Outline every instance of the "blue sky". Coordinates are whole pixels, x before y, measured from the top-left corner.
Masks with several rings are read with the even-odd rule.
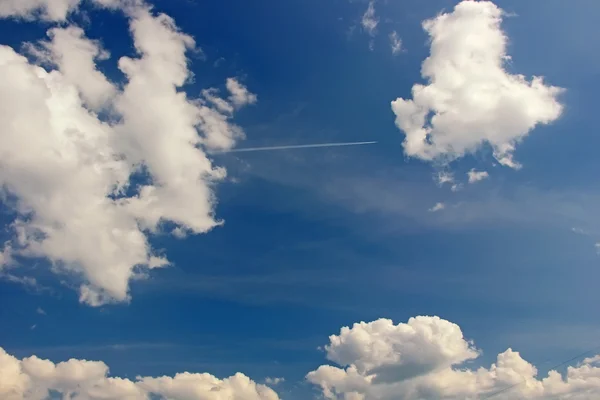
[[[234,77],[259,99],[236,112],[234,121],[247,135],[236,143],[236,148],[333,142],[378,141],[374,145],[211,155],[214,164],[226,168],[229,176],[214,186],[215,218],[225,224],[180,239],[170,235],[168,223],[146,237],[158,254],[167,255],[171,267],[149,270],[145,279],[131,279],[128,301],[90,306],[79,301],[80,275],[52,267],[48,257],[17,254],[0,282],[0,347],[18,359],[34,355],[58,363],[72,358],[105,361],[112,376],[124,377],[173,375],[182,371],[207,372],[222,378],[241,371],[260,384],[268,377],[286,378],[273,388],[284,399],[318,398],[320,390],[305,379],[306,373],[338,360],[321,349],[341,327],[385,317],[402,324],[415,315],[436,316],[459,325],[465,338],[473,340],[482,354],[465,365],[488,366],[509,346],[538,368],[541,377],[554,365],[599,345],[597,316],[599,261],[595,244],[600,241],[597,173],[600,163],[596,153],[600,140],[595,132],[600,60],[593,47],[600,7],[596,2],[580,0],[575,8],[562,1],[496,1],[507,14],[500,25],[508,38],[506,72],[527,77],[543,76],[546,83],[566,90],[556,97],[565,109],[552,123],[537,125],[516,147],[513,157],[524,166],[520,170],[500,165],[487,144],[445,165],[405,154],[403,133],[395,124],[390,102],[398,98],[410,99],[412,85],[425,82],[420,67],[431,51],[422,22],[443,12],[451,13],[457,1],[378,1],[373,3],[380,23],[372,36],[360,24],[369,2],[356,0],[306,1],[239,1],[151,0],[154,15],[164,12],[173,18],[181,31],[193,37],[200,51],[187,54],[193,79],[183,89],[192,99],[211,86],[226,94],[225,79]],[[115,62],[122,56],[135,56],[126,19],[120,12],[101,10],[84,1],[60,26],[76,24],[111,53],[111,59],[98,61],[98,67],[112,83],[127,81]],[[23,52],[23,43],[39,41],[56,22],[9,17],[0,21],[1,43]],[[18,214],[9,181],[3,181],[9,195],[2,208],[6,241],[13,240],[12,222]],[[435,182],[440,171],[452,173],[460,191]],[[469,185],[466,173],[472,169],[489,172],[489,178]],[[404,50],[392,55],[389,36],[395,30]],[[367,391],[366,399],[393,398]],[[36,279],[36,285],[17,283],[27,277]],[[445,205],[439,212],[428,211],[438,203]]]

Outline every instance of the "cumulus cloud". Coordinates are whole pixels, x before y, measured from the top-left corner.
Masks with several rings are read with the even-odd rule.
[[[368,5],[367,9],[363,15],[361,20],[361,24],[364,30],[371,36],[375,36],[379,22],[379,20],[376,14],[375,5],[375,1],[371,0]]]
[[[38,15],[45,20],[56,21],[61,21],[65,20],[68,14],[77,8],[81,0],[2,0],[0,3],[0,16],[5,17],[9,16],[30,19],[34,18]]]
[[[396,116],[396,125],[406,136],[403,144],[406,155],[429,161],[447,162],[478,150],[483,145],[490,145],[499,164],[519,169],[520,164],[513,159],[513,153],[518,143],[540,124],[548,124],[560,117],[563,108],[557,98],[563,89],[545,84],[543,78],[535,76],[530,80],[521,75],[513,75],[506,71],[505,64],[510,57],[506,54],[507,38],[501,28],[503,11],[490,1],[465,1],[458,4],[451,13],[445,13],[423,22],[424,29],[429,34],[431,43],[430,56],[423,62],[421,73],[427,84],[415,84],[412,89],[412,99],[398,98],[392,102],[392,109]]]
[[[389,36],[390,42],[390,47],[393,55],[396,55],[400,53],[403,49],[402,45],[402,41],[397,32],[393,31]]]
[[[253,104],[257,102],[257,96],[247,90],[247,88],[234,78],[228,78],[226,82],[226,86],[230,94],[229,100],[237,107],[241,107]]]
[[[77,10],[82,0],[0,0],[0,17],[10,17],[31,20],[39,17],[44,20],[58,22],[66,20],[69,14]],[[135,6],[143,4],[143,0],[92,0],[92,2],[99,6],[111,8],[116,8],[126,6]]]
[[[43,400],[49,398],[50,392],[56,392],[64,398],[83,400],[149,400],[151,395],[170,400],[215,400],[228,399],[251,400],[279,400],[278,395],[267,386],[256,383],[240,372],[226,379],[219,379],[207,373],[197,374],[187,372],[178,374],[173,377],[138,377],[134,380],[109,376],[109,368],[104,362],[73,359],[64,362],[56,363],[33,356],[19,360],[0,347],[0,398],[7,400]]]
[[[468,182],[472,184],[483,180],[488,178],[489,176],[488,172],[486,171],[476,171],[475,169],[471,169],[467,174],[468,178]]]
[[[86,38],[83,30],[78,27],[70,26],[64,29],[54,28],[47,31],[51,41],[40,41],[37,46],[29,44],[28,48],[40,61],[48,63],[60,71],[66,83],[76,87],[87,105],[94,109],[101,109],[116,93],[116,87],[97,69],[96,61],[109,59],[109,54],[101,46],[99,42]]]
[[[390,320],[382,319],[368,323],[362,322],[341,329],[340,334],[330,336],[330,344],[325,347],[327,358],[341,367],[323,365],[307,375],[307,380],[320,387],[326,399],[390,400],[401,398],[407,400],[430,399],[460,400],[481,398],[512,386],[511,390],[500,393],[494,398],[507,400],[517,398],[528,399],[565,398],[583,400],[591,400],[600,397],[600,368],[594,366],[599,357],[585,359],[580,366],[569,367],[565,377],[556,371],[551,371],[542,379],[537,378],[538,370],[521,357],[519,353],[510,349],[498,355],[496,362],[488,368],[469,369],[463,364],[479,355],[472,342],[465,339],[461,330],[457,325],[437,317],[417,317],[396,325]]]
[[[206,153],[210,149],[230,149],[244,135],[242,129],[231,122],[232,112],[226,112],[209,98],[189,98],[182,89],[191,76],[186,53],[195,48],[195,40],[180,31],[170,17],[156,13],[138,0],[123,1],[137,55],[133,57],[122,57],[117,64],[127,79],[121,89],[110,82],[97,67],[96,60],[108,58],[99,41],[88,39],[79,27],[69,26],[50,29],[49,39],[27,47],[46,68],[31,62],[8,46],[0,46],[0,124],[4,127],[0,136],[0,184],[16,201],[17,218],[11,226],[16,235],[8,247],[11,255],[47,258],[54,266],[53,270],[75,274],[80,281],[80,300],[93,306],[129,300],[129,280],[141,274],[141,270],[168,266],[168,260],[150,247],[147,234],[160,231],[163,222],[173,222],[177,231],[192,234],[204,233],[221,224],[214,216],[215,199],[213,186],[227,175],[223,168],[213,166]],[[236,104],[238,108],[256,101],[257,97],[238,84],[245,97]],[[120,3],[115,1],[96,1],[111,7]]]

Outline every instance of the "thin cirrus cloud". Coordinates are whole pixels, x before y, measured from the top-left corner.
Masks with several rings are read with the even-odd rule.
[[[128,80],[120,89],[97,68],[97,61],[110,58],[99,41],[89,39],[80,27],[69,24],[49,29],[48,39],[24,47],[40,64],[33,63],[9,46],[0,46],[1,123],[4,129],[0,139],[0,185],[16,199],[15,208],[18,216],[12,224],[13,238],[4,248],[1,269],[14,268],[18,257],[46,258],[53,264],[53,271],[70,274],[80,282],[80,301],[93,306],[129,300],[129,282],[143,270],[168,266],[168,259],[151,248],[147,234],[160,231],[163,221],[173,222],[179,235],[204,233],[222,224],[214,215],[215,196],[212,187],[226,176],[225,169],[213,165],[206,151],[231,149],[245,133],[231,121],[234,110],[256,102],[258,98],[234,77],[226,81],[230,100],[221,99],[215,89],[207,89],[205,98],[189,98],[181,89],[191,76],[186,54],[195,48],[194,38],[180,31],[170,16],[154,13],[151,6],[135,0],[96,0],[95,5],[122,9],[128,20],[136,55],[118,59],[118,66]],[[0,14],[6,17],[33,18],[62,21],[77,8],[79,1],[24,1],[2,1]],[[109,113],[109,119],[98,116]],[[141,175],[147,178],[139,183]]]
[[[551,123],[560,117],[563,109],[557,97],[564,89],[546,84],[542,77],[534,77],[530,80],[521,75],[512,75],[504,69],[505,62],[511,58],[506,54],[507,38],[500,26],[504,12],[493,3],[488,1],[464,1],[458,4],[453,11],[423,22],[423,27],[430,37],[430,56],[422,63],[422,75],[427,84],[413,84],[412,99],[399,98],[390,103],[396,118],[396,125],[405,135],[403,146],[406,155],[428,161],[448,162],[476,151],[486,144],[492,147],[494,156],[501,165],[517,169],[521,166],[512,156],[518,143],[538,125]]]

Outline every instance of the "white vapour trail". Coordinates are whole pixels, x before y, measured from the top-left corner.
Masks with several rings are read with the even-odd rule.
[[[298,145],[271,146],[264,147],[242,148],[235,148],[227,150],[211,152],[213,154],[219,154],[237,152],[252,152],[259,151],[280,150],[310,148],[333,147],[350,146],[363,145],[374,144],[379,143],[376,141],[367,141],[363,142],[353,142],[331,143],[312,144]]]

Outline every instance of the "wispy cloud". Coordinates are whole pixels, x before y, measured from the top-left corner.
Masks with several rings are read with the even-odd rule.
[[[38,282],[35,278],[26,276],[19,276],[6,272],[0,271],[0,279],[14,284],[20,285],[26,290],[30,293],[40,294],[45,293],[53,293],[53,290],[51,288],[44,286]]]
[[[403,46],[401,38],[399,37],[397,32],[393,31],[389,36],[391,50],[393,55],[396,55],[403,51]]]
[[[486,171],[478,171],[474,169],[471,169],[467,174],[468,178],[468,182],[471,184],[481,181],[488,178],[489,176],[488,172]]]
[[[447,183],[452,185],[455,181],[454,180],[454,176],[451,172],[445,171],[441,171],[436,174],[435,179],[437,183],[440,187]]]
[[[428,210],[431,212],[437,212],[442,210],[446,208],[445,204],[441,202],[437,202],[433,207]]]
[[[92,344],[76,344],[68,345],[46,346],[38,346],[14,349],[12,350],[23,354],[42,353],[64,353],[68,354],[81,353],[120,352],[140,350],[148,351],[147,350],[171,349],[183,347],[190,347],[190,345],[183,345],[175,343],[155,343],[141,342],[139,343],[126,343]],[[36,329],[37,325],[35,324],[30,327],[31,330]]]
[[[376,35],[379,22],[379,18],[376,16],[376,12],[374,3],[374,0],[370,1],[367,9],[362,17],[361,24],[363,28],[369,35],[373,37]]]

